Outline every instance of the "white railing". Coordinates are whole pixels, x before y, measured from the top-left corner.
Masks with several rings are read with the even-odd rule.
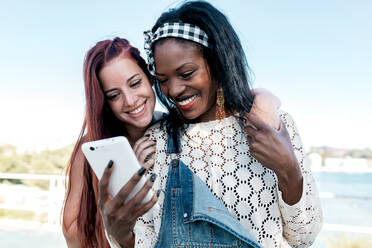
[[[14,189],[9,188],[5,195],[10,195],[15,196],[16,200],[14,201],[6,201],[6,196],[4,204],[0,202],[0,209],[32,211],[38,213],[46,212],[48,215],[48,224],[59,225],[60,214],[64,196],[65,189],[63,184],[64,178],[63,176],[53,175],[22,174],[7,173],[0,173],[0,179],[8,179],[31,180],[44,180],[49,181],[49,191],[39,190],[37,191],[42,192],[47,196],[47,200],[42,204],[41,201],[30,201],[22,204],[18,201],[22,194],[28,193],[23,190],[24,191],[19,193],[13,188],[17,186],[10,186]],[[372,234],[372,228],[368,227],[346,225],[324,224],[323,229],[330,231]],[[336,196],[329,192],[320,192],[320,198],[335,198]],[[29,196],[31,199],[39,196],[34,193]],[[0,189],[0,197],[4,196],[4,192]]]
[[[58,175],[47,175],[27,174],[5,173],[0,173],[0,179],[38,180],[49,181],[49,185],[48,190],[42,190],[32,187],[25,187],[21,185],[12,185],[12,186],[1,184],[0,193],[1,200],[0,205],[0,209],[16,210],[31,211],[37,213],[47,213],[48,216],[47,221],[48,224],[59,225],[61,210],[65,190],[63,182],[65,177]]]

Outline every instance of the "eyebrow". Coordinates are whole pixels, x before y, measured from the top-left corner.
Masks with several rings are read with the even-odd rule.
[[[187,62],[183,64],[176,69],[176,71],[179,71],[180,70],[185,66],[189,64],[191,64],[195,65],[195,64],[191,62]],[[164,76],[164,74],[159,73],[155,73],[160,76]]]
[[[139,75],[141,74],[139,73],[137,73],[133,75],[129,78],[128,78],[126,82],[128,83],[134,78]],[[104,94],[108,93],[117,89],[118,88],[114,88],[110,89],[106,91],[104,91]]]

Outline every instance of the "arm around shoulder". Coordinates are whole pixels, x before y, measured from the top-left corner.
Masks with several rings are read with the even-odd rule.
[[[281,104],[281,103],[280,99],[269,91],[265,89],[259,88],[252,90],[252,92],[255,96],[254,101],[252,107],[251,112],[258,116],[260,119],[270,126],[276,130],[278,130],[280,125],[279,111]]]

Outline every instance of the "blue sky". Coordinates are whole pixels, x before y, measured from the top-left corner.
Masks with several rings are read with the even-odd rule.
[[[242,41],[250,65],[255,75],[254,87],[263,87],[269,89],[281,99],[283,109],[289,112],[295,119],[306,147],[324,145],[353,148],[372,147],[372,18],[372,2],[367,0],[345,1],[230,1],[216,0],[211,2],[227,15]],[[82,66],[85,52],[99,40],[120,36],[126,38],[143,52],[143,31],[150,28],[161,13],[179,1],[11,1],[3,0],[0,9],[0,105],[0,143],[11,143],[29,150],[41,147],[56,147],[71,143],[76,139],[82,123],[84,110],[84,94],[82,76]]]

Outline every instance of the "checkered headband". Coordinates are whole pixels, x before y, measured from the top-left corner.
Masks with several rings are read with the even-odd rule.
[[[162,38],[169,37],[175,37],[193,41],[202,45],[206,47],[210,47],[207,34],[197,26],[192,24],[184,23],[163,23],[153,34],[150,30],[144,32],[144,37],[145,41],[144,48],[147,54],[148,60],[148,69],[152,75],[156,76],[156,72],[155,68],[153,51],[152,50],[152,46],[154,42]]]

